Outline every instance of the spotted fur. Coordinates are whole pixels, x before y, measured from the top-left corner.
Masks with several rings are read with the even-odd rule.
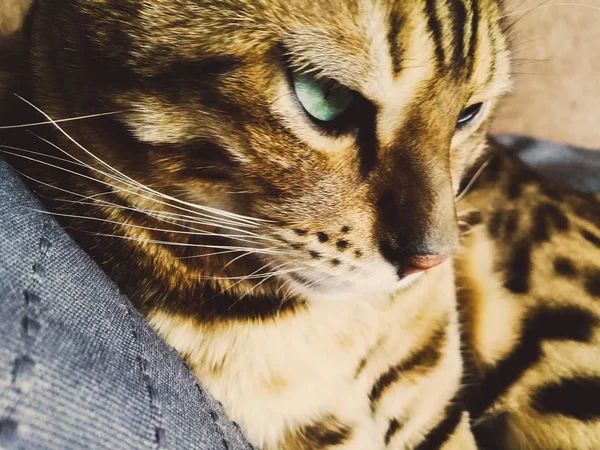
[[[26,175],[49,209],[113,279],[167,342],[175,347],[203,383],[260,449],[306,450],[533,448],[597,448],[597,376],[594,364],[598,291],[598,199],[556,192],[502,152],[490,160],[485,127],[500,96],[509,88],[510,56],[500,5],[494,0],[318,0],[36,0],[23,32],[23,58],[13,84],[21,97],[6,98],[2,123],[8,125],[106,113],[92,118],[54,123],[29,135],[21,128],[0,130],[4,153]],[[341,128],[321,128],[309,119],[294,96],[289,77],[295,71],[332,79],[355,93],[355,106]],[[457,128],[460,112],[477,102],[486,104],[471,124]],[[486,166],[475,187],[468,182]],[[582,399],[582,408],[569,403],[569,398]],[[557,362],[565,369],[553,375]]]
[[[599,394],[600,350],[598,346],[599,292],[595,290],[600,262],[599,248],[594,242],[599,233],[600,211],[597,197],[558,191],[545,183],[513,157],[499,152],[495,157],[461,207],[478,211],[479,216],[469,225],[456,260],[459,303],[463,310],[467,360],[468,409],[475,424],[474,430],[483,448],[552,449],[594,449],[600,444],[600,411],[597,400]]]

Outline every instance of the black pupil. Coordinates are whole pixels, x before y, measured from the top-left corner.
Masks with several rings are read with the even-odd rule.
[[[466,125],[469,122],[478,114],[482,107],[482,103],[476,103],[462,110],[459,116],[458,121],[458,126]]]

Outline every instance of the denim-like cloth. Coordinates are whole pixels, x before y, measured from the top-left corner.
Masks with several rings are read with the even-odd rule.
[[[41,213],[39,203],[4,162],[0,161],[0,449],[194,449],[227,450],[250,449],[239,428],[226,417],[222,407],[211,398],[174,351],[160,338],[99,268],[58,226],[51,216]]]

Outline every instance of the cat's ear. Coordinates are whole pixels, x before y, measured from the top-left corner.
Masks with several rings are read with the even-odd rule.
[[[9,36],[19,30],[23,23],[23,21],[32,4],[33,0],[0,0],[0,38]]]

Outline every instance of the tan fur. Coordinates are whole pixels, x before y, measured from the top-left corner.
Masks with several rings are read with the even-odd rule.
[[[22,24],[25,15],[32,2],[31,0],[0,0],[0,38],[3,38],[12,34],[20,28]]]
[[[495,173],[501,179],[478,186],[463,199],[460,186],[487,160],[486,127],[501,95],[510,88],[510,56],[499,4],[492,0],[454,2],[353,0],[37,0],[31,17],[24,77],[17,77],[32,103],[14,98],[1,123],[44,121],[100,112],[109,113],[89,120],[67,121],[49,127],[47,141],[17,130],[5,138],[16,147],[36,150],[35,159],[60,166],[38,165],[14,153],[10,161],[39,184],[45,203],[148,318],[151,324],[176,349],[252,442],[266,450],[475,449],[480,425],[508,412],[509,431],[501,430],[506,448],[526,448],[525,429],[537,418],[521,400],[538,378],[528,372],[480,412],[471,387],[484,386],[520,343],[530,313],[556,288],[564,295],[581,291],[582,285],[543,283],[551,276],[541,253],[567,252],[570,244],[558,237],[535,248],[534,269],[525,281],[514,262],[512,242],[499,243],[484,230],[495,228],[494,214],[535,207],[548,192],[543,184],[524,181],[515,206],[506,200],[507,178],[522,172],[509,157],[489,165],[485,176]],[[355,101],[340,125],[309,119],[290,78],[307,73],[345,88]],[[540,224],[525,218],[513,232],[522,242],[531,227],[543,228],[563,206],[560,200],[545,204]],[[551,440],[549,421],[542,417],[532,435],[538,444]],[[458,241],[471,209],[485,218]],[[584,443],[591,443],[596,430],[580,422],[575,427]],[[550,360],[571,342],[543,342]],[[468,124],[456,125],[471,105],[484,104]],[[77,163],[65,178],[61,165],[66,152]],[[513,296],[505,287],[536,289]],[[596,264],[589,245],[584,256]],[[591,298],[578,297],[583,309]]]
[[[316,304],[308,311],[259,326],[251,324],[235,324],[219,327],[194,323],[193,319],[158,313],[149,315],[150,322],[168,342],[185,355],[198,376],[212,393],[223,403],[231,415],[249,434],[250,439],[264,449],[295,448],[288,437],[285,445],[280,443],[288,431],[322,415],[332,414],[353,430],[352,438],[338,448],[350,449],[383,448],[382,440],[389,415],[401,417],[414,415],[420,419],[407,423],[403,433],[396,435],[395,442],[410,442],[424,430],[441,405],[450,400],[460,382],[462,370],[456,356],[459,345],[452,287],[452,268],[447,264],[427,274],[410,288],[410,302],[404,300],[404,294],[352,301],[341,310],[336,302]],[[377,406],[377,414],[372,416],[368,400],[369,389],[379,374],[387,369],[390,363],[407,359],[413,348],[421,348],[432,333],[427,325],[447,328],[448,338],[441,342],[442,362],[432,371],[416,372],[404,382],[394,386]],[[355,377],[359,359],[370,353],[368,365]],[[437,392],[436,397],[426,401],[423,394],[433,389]],[[455,449],[463,448],[470,438],[460,439]],[[252,405],[261,404],[261,414],[254,414]],[[342,341],[350,331],[352,335],[352,345]]]

